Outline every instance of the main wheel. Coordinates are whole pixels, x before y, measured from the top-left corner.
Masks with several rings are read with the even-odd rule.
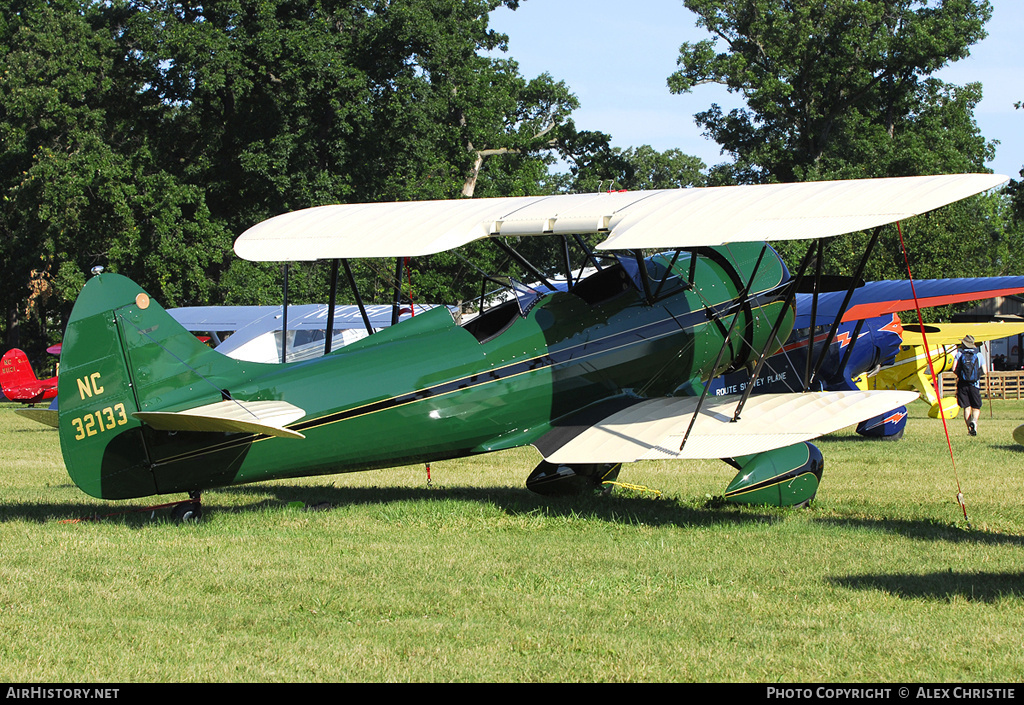
[[[199,521],[202,516],[202,509],[201,504],[197,501],[184,502],[175,506],[171,511],[171,517],[174,522],[178,524],[183,523],[194,523]]]
[[[526,485],[529,490],[545,496],[568,496],[579,495],[589,491],[601,491],[605,482],[614,481],[618,476],[622,463],[564,465],[549,463],[543,460],[527,478]]]

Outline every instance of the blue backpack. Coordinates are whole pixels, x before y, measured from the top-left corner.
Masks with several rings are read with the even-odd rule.
[[[957,365],[956,372],[957,377],[962,381],[972,383],[978,381],[980,376],[980,363],[976,349],[963,349],[961,353],[959,361]]]

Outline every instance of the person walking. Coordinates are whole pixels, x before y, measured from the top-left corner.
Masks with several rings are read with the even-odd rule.
[[[964,419],[970,436],[977,436],[977,425],[982,404],[981,398],[980,383],[981,376],[985,374],[984,362],[978,350],[973,335],[967,335],[962,340],[955,355],[952,370],[957,378],[957,403],[964,411]]]

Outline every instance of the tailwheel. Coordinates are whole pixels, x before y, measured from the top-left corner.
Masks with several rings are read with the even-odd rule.
[[[171,517],[174,522],[178,524],[183,523],[194,523],[199,521],[202,516],[202,509],[200,492],[191,492],[189,500],[180,503],[174,506],[171,511]]]

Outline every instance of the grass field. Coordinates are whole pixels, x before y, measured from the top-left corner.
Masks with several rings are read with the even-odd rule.
[[[9,682],[462,681],[1020,682],[1024,672],[1024,450],[1010,435],[1024,420],[1024,402],[995,402],[983,411],[978,437],[967,437],[962,421],[950,422],[955,472],[940,422],[926,418],[924,402],[915,402],[903,441],[867,441],[845,431],[819,440],[827,465],[818,497],[808,510],[744,508],[715,501],[735,472],[721,462],[636,464],[619,479],[660,491],[617,490],[613,495],[554,501],[529,494],[522,483],[540,457],[531,449],[434,464],[429,487],[423,466],[223,489],[203,494],[205,518],[196,525],[174,525],[165,510],[119,514],[96,521],[67,521],[141,507],[148,502],[107,503],[89,498],[72,485],[64,470],[56,432],[0,408],[0,680]],[[966,499],[970,528],[956,502],[957,476]]]

